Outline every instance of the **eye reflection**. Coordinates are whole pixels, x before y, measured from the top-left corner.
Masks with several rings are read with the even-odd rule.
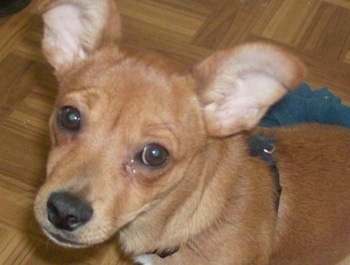
[[[60,109],[60,110],[57,117],[57,122],[60,129],[64,129],[65,130],[74,132],[79,130],[81,126],[81,116],[80,112],[77,108],[70,106],[65,106]]]
[[[154,167],[154,168],[162,166],[168,161],[169,155],[167,150],[162,146],[158,144],[154,143],[150,144],[145,147],[144,148],[141,153],[141,162],[145,165],[150,167]]]

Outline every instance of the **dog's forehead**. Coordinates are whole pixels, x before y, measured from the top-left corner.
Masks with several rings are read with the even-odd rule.
[[[185,72],[181,66],[164,57],[154,53],[150,53],[130,51],[121,51],[118,49],[110,51],[110,50],[100,52],[96,54],[81,67],[77,71],[73,72],[62,82],[60,90],[62,95],[76,93],[78,94],[85,90],[94,90],[99,93],[107,94],[115,100],[125,100],[132,97],[137,100],[138,97],[147,97],[149,95],[155,96],[157,95],[165,97],[173,92],[173,97],[177,94],[175,90],[183,90],[187,93],[191,92],[193,82],[190,81],[190,76]],[[167,98],[170,102],[173,98]],[[180,99],[173,99],[178,101]]]
[[[86,106],[91,115],[102,115],[114,119],[134,119],[139,122],[143,121],[149,124],[149,122],[166,124],[172,123],[193,122],[192,119],[198,119],[198,100],[195,91],[193,78],[178,65],[156,54],[121,53],[117,51],[112,55],[105,53],[99,54],[84,66],[62,82],[60,92],[58,98],[58,105],[74,105],[76,108],[82,105]],[[193,112],[193,117],[188,114]]]

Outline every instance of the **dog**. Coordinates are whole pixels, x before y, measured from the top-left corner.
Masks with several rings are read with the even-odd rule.
[[[163,265],[281,265],[310,264],[344,265],[350,262],[350,132],[346,128],[313,124],[275,129],[262,129],[257,126],[267,110],[289,90],[297,86],[304,78],[306,71],[304,64],[297,58],[282,49],[267,43],[246,43],[233,48],[217,52],[191,67],[183,66],[159,54],[123,45],[121,41],[121,25],[116,4],[111,0],[42,0],[36,2],[38,12],[42,13],[44,24],[43,51],[53,68],[59,84],[58,93],[49,125],[52,145],[47,164],[47,178],[37,194],[34,204],[35,216],[43,231],[51,240],[64,247],[81,248],[99,244],[116,235],[122,252],[131,258],[124,264]]]

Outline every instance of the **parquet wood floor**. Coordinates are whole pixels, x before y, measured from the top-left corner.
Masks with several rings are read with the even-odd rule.
[[[281,45],[300,56],[308,66],[309,71],[306,81],[314,88],[326,86],[343,99],[346,103],[350,103],[350,0],[250,0],[246,5],[234,0],[118,0],[124,26],[124,42],[156,50],[184,63],[192,63],[204,57],[215,50],[231,46],[247,40],[265,40]],[[113,241],[88,250],[68,250],[55,246],[44,237],[34,220],[32,208],[34,195],[45,176],[45,163],[50,144],[48,136],[47,122],[56,93],[56,83],[51,69],[44,59],[40,49],[42,26],[40,19],[29,12],[30,7],[20,13],[12,16],[0,19],[0,258],[0,264],[5,265],[87,264],[96,265],[118,264],[117,247]]]

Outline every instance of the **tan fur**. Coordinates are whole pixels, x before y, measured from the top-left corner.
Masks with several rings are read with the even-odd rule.
[[[59,83],[59,91],[50,123],[52,146],[47,165],[47,179],[35,199],[35,214],[44,231],[58,244],[70,247],[87,247],[117,236],[125,255],[157,265],[212,265],[283,265],[344,264],[350,252],[350,167],[349,130],[335,126],[307,125],[270,130],[254,128],[269,107],[300,82],[305,74],[305,67],[298,59],[277,47],[261,43],[251,43],[216,53],[189,70],[157,54],[124,47],[120,43],[120,23],[114,2],[107,0],[59,0],[55,1],[37,1],[45,21],[44,52],[55,70]],[[65,191],[80,197],[90,203],[93,209],[93,216],[87,223],[73,231],[64,231],[54,226],[48,219],[47,202],[51,193]],[[276,189],[270,169],[262,159],[250,156],[247,143],[250,136],[258,133],[276,137],[276,150],[273,156],[277,163],[283,188],[278,212],[275,208]],[[134,157],[150,143],[160,144],[168,150],[169,159],[166,165],[155,169],[146,166]],[[81,112],[81,129],[74,132],[61,129],[57,123],[57,116],[62,106],[73,106]],[[73,30],[65,28],[56,20],[67,12],[73,16]],[[149,252],[159,253],[180,246],[179,252],[163,259]]]

